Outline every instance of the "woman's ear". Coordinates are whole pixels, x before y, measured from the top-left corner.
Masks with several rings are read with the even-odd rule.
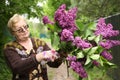
[[[14,33],[11,28],[8,28],[9,31],[12,36],[14,35]]]
[[[12,36],[15,36],[15,34],[12,30],[11,32]]]
[[[11,35],[14,37],[16,37],[15,32],[11,31]]]

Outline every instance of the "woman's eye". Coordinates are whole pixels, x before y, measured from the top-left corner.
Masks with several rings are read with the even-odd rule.
[[[22,28],[17,30],[18,32],[22,32],[24,30]]]

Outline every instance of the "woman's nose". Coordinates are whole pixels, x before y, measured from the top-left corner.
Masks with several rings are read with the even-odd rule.
[[[22,31],[25,32],[27,30],[24,28],[22,28]]]

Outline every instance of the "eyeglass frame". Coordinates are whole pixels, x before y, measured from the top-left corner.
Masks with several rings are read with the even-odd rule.
[[[26,30],[29,28],[29,25],[28,24],[15,31],[13,29],[12,32],[18,32],[18,33],[21,33],[24,32],[24,29]],[[23,28],[25,28],[23,29]]]

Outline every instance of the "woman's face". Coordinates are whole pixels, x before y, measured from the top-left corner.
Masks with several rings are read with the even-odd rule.
[[[23,41],[29,38],[30,32],[29,33],[29,28],[27,27],[29,27],[25,21],[23,20],[21,20],[14,24],[15,27],[11,30],[13,30],[13,34],[18,41]]]

